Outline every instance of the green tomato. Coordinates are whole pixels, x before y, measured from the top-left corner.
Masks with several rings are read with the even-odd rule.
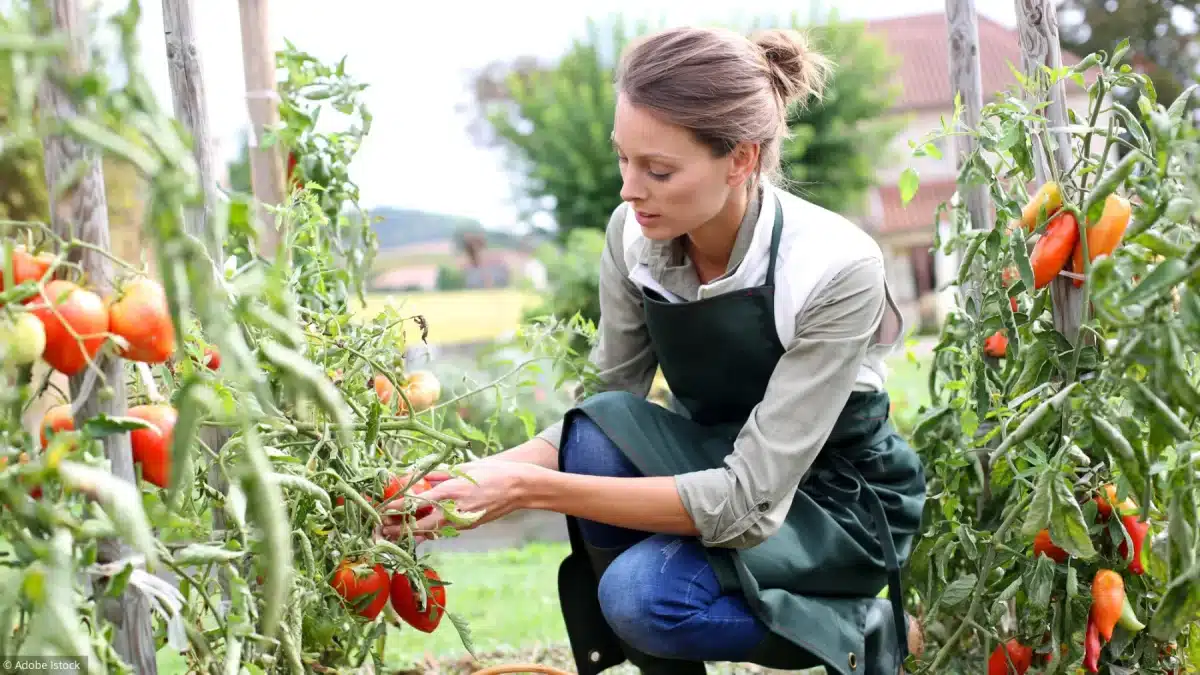
[[[46,345],[46,337],[43,325],[37,317],[28,313],[22,313],[17,315],[15,319],[0,323],[0,348],[3,348],[6,360],[19,365],[29,365],[42,356]]]

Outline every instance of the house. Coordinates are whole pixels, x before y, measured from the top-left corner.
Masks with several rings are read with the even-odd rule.
[[[948,26],[944,12],[866,22],[867,31],[882,40],[899,62],[895,74],[902,93],[888,115],[905,117],[906,125],[888,148],[889,163],[879,170],[877,185],[868,195],[869,210],[860,223],[876,238],[884,252],[892,289],[910,328],[937,328],[940,318],[953,299],[940,290],[957,275],[958,257],[931,252],[934,241],[936,209],[940,203],[948,201],[956,190],[956,166],[951,138],[937,143],[942,157],[913,157],[909,141],[919,142],[953,116],[953,95],[950,87]],[[1011,69],[1020,69],[1021,54],[1017,31],[980,15],[978,25],[981,78],[984,103],[1017,83]],[[897,184],[902,171],[909,166],[917,170],[920,178],[919,190],[907,205],[903,204]],[[1067,106],[1081,112],[1087,105],[1087,91],[1073,83],[1067,83]],[[1065,66],[1079,63],[1079,57],[1064,51],[1061,57]],[[948,232],[949,223],[944,219],[935,226]]]

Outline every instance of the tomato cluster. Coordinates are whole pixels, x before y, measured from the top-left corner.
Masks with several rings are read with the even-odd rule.
[[[346,560],[339,565],[330,582],[335,591],[347,601],[359,615],[373,621],[377,617],[389,600],[397,615],[408,624],[423,632],[430,633],[436,629],[445,613],[446,603],[446,590],[436,571],[427,567],[421,569],[427,580],[428,589],[423,603],[408,573],[401,571],[391,574],[380,564],[371,565],[367,562]]]

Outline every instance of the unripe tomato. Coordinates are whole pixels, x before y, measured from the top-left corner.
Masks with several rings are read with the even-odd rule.
[[[173,432],[177,417],[177,412],[172,406],[161,404],[149,404],[132,407],[126,414],[152,424],[154,428],[138,429],[131,432],[132,453],[134,462],[142,464],[142,477],[149,482],[161,488],[168,488],[170,477],[170,449],[173,437]]]
[[[385,377],[381,375],[376,375],[373,379],[373,387],[380,401],[384,406],[388,405],[395,391],[394,385]]]
[[[376,618],[388,601],[390,577],[382,565],[377,564],[371,567],[364,563],[343,560],[335,572],[330,584],[340,596],[353,606],[365,596],[375,595],[365,606],[356,610],[358,614],[372,620]]]
[[[0,322],[0,348],[5,355],[5,360],[18,365],[29,365],[41,357],[44,352],[46,344],[46,334],[40,320],[32,314],[26,313],[20,313],[13,320]]]
[[[422,632],[431,633],[436,629],[445,612],[446,602],[446,591],[434,569],[425,568],[424,574],[431,582],[425,607],[418,607],[419,596],[407,575],[403,573],[396,573],[391,580],[391,601],[393,608],[404,621]]]
[[[1139,512],[1139,506],[1129,497],[1119,504],[1117,502],[1117,487],[1111,483],[1102,487],[1101,493],[1093,498],[1098,508],[1098,520],[1107,521],[1111,516],[1114,505],[1117,508],[1119,515],[1131,515]]]
[[[49,442],[47,431],[55,432],[64,431],[74,431],[74,419],[71,412],[71,406],[67,404],[61,404],[48,409],[45,415],[40,426],[40,435],[41,445],[44,450],[48,446]]]
[[[12,266],[14,287],[28,281],[38,281],[45,275],[54,261],[54,256],[48,252],[42,252],[36,255],[30,254],[24,246],[15,246],[12,255]],[[6,260],[0,259],[0,292],[5,291],[4,271],[8,265]],[[25,300],[26,305],[32,300],[38,299],[36,295]]]
[[[109,307],[110,331],[128,341],[128,347],[120,352],[128,360],[150,363],[163,363],[175,352],[175,334],[165,293],[159,283],[146,277],[138,277],[123,285],[118,295]]]
[[[68,376],[76,375],[86,367],[88,358],[94,357],[106,339],[109,326],[109,317],[103,302],[98,295],[66,280],[53,280],[45,286],[44,293],[47,299],[39,299],[30,305],[32,311],[41,322],[45,330],[46,342],[43,358],[52,368]],[[68,328],[82,339],[77,341]]]

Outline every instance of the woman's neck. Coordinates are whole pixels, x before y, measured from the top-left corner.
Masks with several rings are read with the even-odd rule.
[[[715,217],[688,233],[686,243],[686,251],[696,269],[702,284],[722,275],[728,266],[740,226],[749,204],[748,191],[739,189],[733,193],[725,205]]]

